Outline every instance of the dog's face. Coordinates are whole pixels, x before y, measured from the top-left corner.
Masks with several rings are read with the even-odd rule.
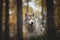
[[[31,26],[33,26],[35,20],[34,19],[34,15],[33,14],[31,15],[26,14],[25,16],[26,20],[25,21]]]

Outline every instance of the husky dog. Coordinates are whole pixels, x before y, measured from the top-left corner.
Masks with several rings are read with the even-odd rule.
[[[43,33],[42,28],[42,26],[38,19],[38,17],[37,19],[34,15],[34,13],[31,15],[25,14],[25,17],[24,24],[27,30],[28,35],[26,35],[30,38],[32,36],[34,36],[39,35]]]

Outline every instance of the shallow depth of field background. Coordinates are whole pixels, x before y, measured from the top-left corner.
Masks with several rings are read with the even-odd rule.
[[[42,4],[42,0],[28,0],[29,3],[28,8],[27,7],[27,1],[26,3],[27,0],[22,0],[22,13],[23,15],[22,16],[24,21],[25,13],[27,13],[27,9],[28,9],[28,14],[31,14],[32,13],[32,9],[36,17],[37,16],[42,16],[43,18],[42,14],[42,12],[44,16],[47,11],[46,10],[46,5],[45,4],[46,0],[43,0],[43,6]],[[17,35],[17,5],[16,0],[9,0],[9,15],[10,13],[9,20],[9,35],[10,39],[14,38],[16,40],[16,35],[17,37],[16,33]],[[59,4],[59,1],[57,0],[58,1],[54,0],[54,10],[55,8],[54,13],[55,11],[54,16],[56,28],[59,30],[56,30],[57,35],[59,35],[60,29],[58,29],[60,24],[59,25],[60,21],[60,7],[56,4]],[[5,1],[3,0],[3,15],[2,20],[3,20],[2,22],[3,24],[2,23],[3,27],[2,25],[3,33],[4,35],[5,28],[4,23],[5,25]],[[24,24],[22,28],[23,28],[23,37],[25,38],[27,34],[25,30],[27,29],[24,27]],[[45,19],[47,19],[45,15],[44,18]],[[42,10],[43,7],[43,12]],[[46,13],[46,15],[47,15],[47,14]]]

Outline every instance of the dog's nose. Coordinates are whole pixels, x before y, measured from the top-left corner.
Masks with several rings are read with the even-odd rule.
[[[33,24],[33,22],[30,23]]]
[[[31,25],[32,27],[33,23],[32,21],[30,25]]]

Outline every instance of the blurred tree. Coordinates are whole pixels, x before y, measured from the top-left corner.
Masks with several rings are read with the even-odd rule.
[[[54,16],[56,29],[57,29],[56,32],[57,36],[56,34],[57,38],[55,39],[60,40],[60,0],[54,0],[54,4],[55,12]]]

